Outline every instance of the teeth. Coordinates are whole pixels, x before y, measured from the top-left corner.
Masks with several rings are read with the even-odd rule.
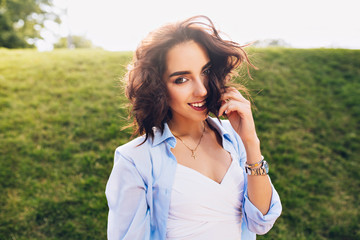
[[[205,103],[206,102],[203,102],[199,103],[195,103],[191,104],[192,106],[197,107],[203,107]]]

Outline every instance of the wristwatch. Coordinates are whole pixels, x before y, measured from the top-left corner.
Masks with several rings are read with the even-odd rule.
[[[260,167],[252,168],[247,165],[245,166],[245,170],[248,175],[257,176],[267,175],[269,171],[269,167],[267,162],[264,160],[262,160]]]

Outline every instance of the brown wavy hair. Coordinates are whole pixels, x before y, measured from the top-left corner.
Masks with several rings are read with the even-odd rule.
[[[152,140],[154,136],[153,127],[156,127],[163,132],[165,123],[172,119],[172,114],[168,103],[169,98],[166,83],[163,79],[163,75],[166,70],[166,56],[168,51],[174,46],[191,40],[203,46],[206,50],[210,59],[211,65],[211,71],[208,79],[206,103],[208,111],[216,116],[221,105],[221,94],[226,87],[235,71],[243,62],[247,63],[249,73],[249,66],[254,67],[249,60],[247,55],[243,48],[248,45],[241,46],[237,43],[229,40],[225,40],[220,37],[219,32],[215,27],[212,21],[207,16],[195,16],[183,21],[166,25],[150,33],[140,44],[136,50],[132,61],[125,76],[126,87],[125,91],[126,95],[130,101],[131,108],[129,117],[133,117],[133,123],[136,127],[134,131],[134,135],[140,135],[145,133],[145,138],[144,142],[150,137]],[[245,87],[240,85],[241,90],[247,92]]]

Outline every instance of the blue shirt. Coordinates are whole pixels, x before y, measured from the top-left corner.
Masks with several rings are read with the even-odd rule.
[[[177,164],[176,160],[170,149],[175,147],[176,143],[176,139],[171,132],[167,124],[165,124],[163,135],[159,129],[154,128],[154,139],[148,139],[144,144],[140,145],[144,140],[144,136],[139,137],[126,144],[121,146],[116,149],[114,159],[114,165],[110,176],[106,186],[106,195],[109,207],[107,235],[109,240],[122,239],[136,240],[141,239],[161,240],[166,238],[166,227],[170,203],[170,197]],[[272,184],[272,197],[269,211],[265,216],[252,204],[247,195],[247,176],[244,170],[244,175],[245,183],[244,188],[242,230],[242,239],[256,239],[256,234],[264,234],[271,229],[276,219],[280,216],[282,208],[279,196]],[[246,161],[246,154],[244,146],[239,136],[234,130],[228,120],[221,120],[221,124],[217,119],[208,118],[208,122],[217,130],[222,138],[222,147],[239,161],[240,165],[243,169]]]

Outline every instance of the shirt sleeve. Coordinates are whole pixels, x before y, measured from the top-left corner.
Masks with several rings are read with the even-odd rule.
[[[252,204],[248,197],[247,190],[246,188],[244,199],[243,208],[246,222],[249,230],[257,234],[261,235],[267,233],[271,229],[274,224],[276,220],[280,215],[282,211],[282,207],[279,195],[271,183],[272,189],[272,196],[269,210],[265,216]]]
[[[272,194],[270,206],[269,210],[265,216],[257,209],[255,205],[253,205],[248,196],[247,187],[247,176],[244,172],[246,180],[246,183],[244,191],[243,208],[244,219],[246,223],[247,229],[256,234],[262,235],[267,233],[271,229],[275,222],[277,218],[281,215],[282,207],[279,195],[274,187],[272,183],[271,184],[272,190]],[[238,145],[237,145],[240,156],[240,163],[243,167],[246,161],[246,151],[242,141],[238,134],[231,128],[236,139]],[[269,176],[270,183],[271,180]]]
[[[118,149],[115,152],[114,161],[114,165],[107,184],[105,193],[107,198],[109,208],[107,233],[109,240],[132,239],[130,240],[145,239],[149,239],[150,233],[150,219],[148,205],[146,199],[146,186],[136,167],[133,162],[122,155]]]

